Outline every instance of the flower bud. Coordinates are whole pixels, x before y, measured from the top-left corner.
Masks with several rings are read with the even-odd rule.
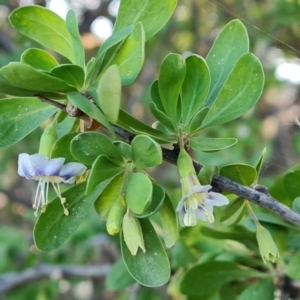
[[[50,158],[51,154],[51,150],[53,145],[57,138],[56,127],[56,123],[57,122],[53,121],[46,127],[41,137],[40,141],[39,154],[45,156],[46,158]]]
[[[278,257],[279,259],[279,254],[278,249],[270,233],[267,229],[260,225],[257,228],[256,236],[262,258],[265,264],[266,264],[267,261],[275,262]]]
[[[181,147],[180,152],[177,161],[177,165],[179,173],[181,179],[184,178],[188,177],[191,173],[192,174],[196,176],[196,173],[194,167],[193,162],[190,156],[183,147],[182,149]]]
[[[107,231],[110,235],[114,235],[118,233],[119,233],[120,229],[121,229],[122,223],[123,218],[126,211],[126,205],[124,200],[122,196],[120,196],[115,202],[112,206],[109,212],[106,225],[107,229]]]
[[[140,223],[139,221],[132,212],[128,209],[123,219],[123,234],[124,240],[128,248],[132,255],[136,255],[139,247],[141,248],[144,253],[146,252],[143,235]]]

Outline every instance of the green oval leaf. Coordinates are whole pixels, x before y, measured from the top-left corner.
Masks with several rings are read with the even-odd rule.
[[[210,108],[208,107],[204,107],[198,111],[194,116],[191,121],[189,125],[186,127],[184,129],[185,132],[190,133],[190,135],[194,135],[195,134],[199,131],[201,130],[201,126],[203,121],[208,113]]]
[[[118,120],[119,111],[121,102],[121,80],[119,71],[117,65],[112,65],[104,72],[100,79],[97,90],[97,95],[96,102],[103,112],[108,119],[110,121],[114,123]]]
[[[155,117],[161,123],[168,129],[172,131],[175,131],[175,128],[172,122],[168,116],[163,112],[158,109],[156,104],[153,102],[151,103],[150,104],[150,109],[152,113]]]
[[[273,300],[274,298],[274,282],[273,278],[265,278],[261,280],[248,286],[240,295],[238,299],[239,300],[251,300],[256,299]]]
[[[128,271],[123,261],[123,259],[119,259],[116,263],[113,264],[107,276],[106,275],[105,283],[108,290],[112,290],[115,291],[123,289],[129,286],[134,283],[135,283],[135,281]]]
[[[33,6],[30,5],[24,6],[18,8],[11,13],[9,17],[9,21],[14,28],[26,36],[51,49],[59,53],[69,59],[72,63],[76,63],[76,61],[72,45],[71,37],[66,27],[64,20],[56,14],[50,10],[40,6]]]
[[[86,216],[90,207],[109,182],[109,180],[98,185],[90,195],[86,196],[85,191],[86,184],[82,183],[77,185],[63,193],[61,195],[67,199],[65,204],[69,212],[68,216],[64,216],[62,206],[59,198],[56,198],[48,204],[46,211],[39,216],[34,228],[34,238],[37,248],[43,251],[50,251],[57,248],[68,238],[75,232]]]
[[[76,137],[78,134],[77,132],[73,132],[65,135],[56,140],[52,147],[51,152],[51,158],[64,157],[65,159],[65,163],[77,161],[77,159],[72,155],[70,147],[72,139]]]
[[[180,283],[180,290],[183,294],[193,296],[201,296],[208,295],[213,293],[226,284],[238,280],[252,278],[261,277],[260,273],[251,269],[240,268],[237,264],[231,262],[213,261],[212,262],[208,262],[195,266],[190,269],[184,274]],[[199,288],[199,284],[201,281],[201,288]]]
[[[103,134],[95,132],[87,132],[79,134],[72,140],[71,145],[71,152],[74,157],[79,161],[87,166],[91,166],[98,157],[98,156],[102,154],[107,156],[111,159],[118,162],[122,162],[123,158],[120,153],[116,147],[108,137]]]
[[[152,197],[150,205],[144,212],[140,214],[136,214],[137,217],[139,218],[143,218],[148,217],[154,214],[160,209],[163,204],[163,203],[165,196],[165,192],[163,188],[159,185],[156,182],[152,181]]]
[[[220,219],[224,226],[231,226],[235,225],[241,220],[244,215],[246,208],[244,199],[238,198],[237,198],[224,208],[221,214]]]
[[[103,68],[104,69],[114,64],[118,66],[121,78],[122,85],[126,85],[132,83],[137,77],[143,65],[144,61],[145,51],[144,47],[145,43],[145,36],[143,27],[141,23],[137,23],[132,32],[126,40],[122,43],[118,49],[111,49],[115,51],[110,53],[109,58],[107,62]]]
[[[123,174],[118,175],[112,179],[112,180],[103,191],[96,201],[95,200],[94,206],[96,211],[100,216],[103,220],[106,220],[108,216],[110,210],[113,204],[119,197],[121,195],[124,183],[124,173],[121,173]]]
[[[136,255],[132,256],[129,250],[126,245],[122,235],[120,239],[121,241],[121,249],[124,262],[128,270],[131,275],[135,280],[143,285],[153,287],[160,286],[164,284],[169,280],[170,276],[170,267],[168,257],[162,245],[160,240],[155,231],[151,223],[148,219],[139,219],[141,226],[146,250],[145,254],[140,248]]]
[[[179,238],[178,218],[177,215],[175,208],[172,202],[167,194],[165,194],[165,198],[162,206],[160,210],[159,211],[163,232],[163,236],[165,244],[166,247],[169,248],[173,247]]]
[[[81,89],[84,83],[84,76],[85,78],[84,70],[79,66],[70,64],[66,64],[64,65],[60,65],[52,69],[51,70],[51,74],[67,83],[68,85],[76,87],[79,91]]]
[[[240,20],[232,20],[223,28],[219,34],[206,58],[207,63],[211,74],[211,83],[209,95],[204,105],[211,107],[213,103],[216,99],[228,76],[231,72],[236,64],[241,55],[249,51],[249,40],[246,28]]]
[[[161,100],[163,106],[166,113],[173,123],[177,125],[179,120],[178,115],[178,99],[182,84],[183,83],[186,71],[186,65],[185,61],[182,56],[177,54],[171,53],[165,57],[160,67],[158,83],[158,87]]]
[[[110,124],[99,108],[85,97],[83,95],[76,91],[72,92],[68,92],[67,95],[68,99],[77,107],[87,115],[90,117],[94,119],[107,128],[112,134],[112,135],[116,135],[115,134]]]
[[[219,151],[219,150],[228,148],[233,146],[237,143],[237,139],[235,138],[216,138],[196,137],[192,137],[190,140],[190,144],[191,148],[197,151],[210,152]]]
[[[249,186],[255,181],[257,174],[255,168],[249,165],[243,164],[230,164],[232,165],[227,165],[222,167],[220,170],[220,174],[232,180],[244,185]]]
[[[52,116],[58,109],[40,101],[35,98],[8,98],[6,99],[1,99],[0,102],[1,111],[0,112],[0,147],[7,146],[17,142],[27,135],[31,132],[46,120]]]
[[[159,144],[149,137],[144,135],[138,135],[133,139],[131,144],[132,150],[132,154],[134,166],[137,168],[142,168],[153,167],[158,165],[162,163],[162,152],[161,148]]]
[[[71,38],[71,43],[72,43],[75,60],[74,64],[75,63],[83,69],[85,68],[85,54],[84,49],[82,44],[78,27],[78,24],[75,12],[73,10],[69,10],[66,17],[66,25],[67,29],[70,34]]]
[[[201,126],[202,128],[219,125],[228,122],[237,118],[249,110],[258,100],[263,90],[264,82],[264,73],[259,59],[251,53],[246,53],[240,57],[217,96]]]
[[[86,191],[87,194],[91,192],[97,185],[107,179],[112,178],[123,170],[123,168],[116,164],[112,161],[105,155],[100,155],[95,161],[92,166],[88,180],[87,184]]]
[[[145,29],[146,39],[148,40],[150,38],[158,31],[162,28],[171,16],[176,6],[177,2],[176,0],[167,0],[160,2],[153,0],[140,1],[136,0],[129,0],[125,1],[122,1],[118,12],[118,16],[114,28],[114,32],[125,27],[129,25],[134,25],[138,23],[138,22],[142,22],[143,26]]]
[[[68,84],[60,79],[40,71],[36,69],[29,65],[17,62],[12,62],[5,66],[0,69],[0,75],[10,84],[16,87],[34,91],[39,92],[65,92],[76,89]]]
[[[29,65],[35,68],[36,69],[44,70],[45,71],[49,71],[53,68],[59,65],[58,64],[58,63],[54,57],[47,52],[43,50],[34,48],[29,49],[25,50],[21,56],[21,63],[24,63]]]
[[[150,206],[152,198],[152,192],[153,190],[152,183],[148,176],[142,173],[132,173],[128,175],[126,187],[126,191],[125,198],[127,203],[129,207],[133,213],[138,215],[143,213]]]
[[[199,110],[202,106],[208,94],[210,86],[210,73],[207,65],[205,61],[201,56],[196,55],[192,55],[186,58],[186,73],[184,81],[182,85],[181,101],[182,117],[183,127],[189,124],[192,118]]]

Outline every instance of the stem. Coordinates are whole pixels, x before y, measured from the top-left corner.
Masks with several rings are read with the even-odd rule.
[[[245,202],[248,210],[252,217],[257,227],[261,226],[251,206],[251,205],[247,199]]]

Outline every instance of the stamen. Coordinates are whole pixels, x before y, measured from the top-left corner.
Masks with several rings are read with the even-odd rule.
[[[64,204],[66,203],[66,198],[63,198],[61,195],[60,188],[58,183],[55,185],[56,184],[51,181],[53,187],[56,193],[61,201],[61,204],[63,207],[64,214],[67,216],[69,215],[69,211],[68,210],[65,206]]]

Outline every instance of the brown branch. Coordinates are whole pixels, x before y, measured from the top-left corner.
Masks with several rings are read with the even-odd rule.
[[[256,204],[264,208],[286,220],[300,227],[300,215],[288,207],[284,205],[272,197],[267,193],[262,193],[262,192],[249,187],[244,186],[225,177],[220,175],[216,175],[212,182],[212,187],[219,191],[226,191],[236,195],[243,198],[247,199]],[[117,135],[125,142],[130,143],[134,136],[135,135],[116,125],[113,125],[114,130]],[[175,165],[177,164],[178,151],[171,150],[162,148],[163,155],[163,159],[168,162]],[[195,169],[198,173],[202,167],[201,163],[194,162]],[[86,120],[87,118],[90,120],[89,116],[88,116],[83,113],[80,118]],[[46,102],[57,107],[57,102],[53,101],[48,101]],[[43,97],[38,96],[40,100],[47,99]]]
[[[81,278],[100,278],[105,277],[108,273],[111,267],[109,264],[103,265],[88,266],[84,265],[73,266],[65,265],[59,265],[41,264],[20,272],[14,272],[5,274],[0,276],[0,293],[7,292],[22,285],[27,284],[41,280],[45,278]]]

